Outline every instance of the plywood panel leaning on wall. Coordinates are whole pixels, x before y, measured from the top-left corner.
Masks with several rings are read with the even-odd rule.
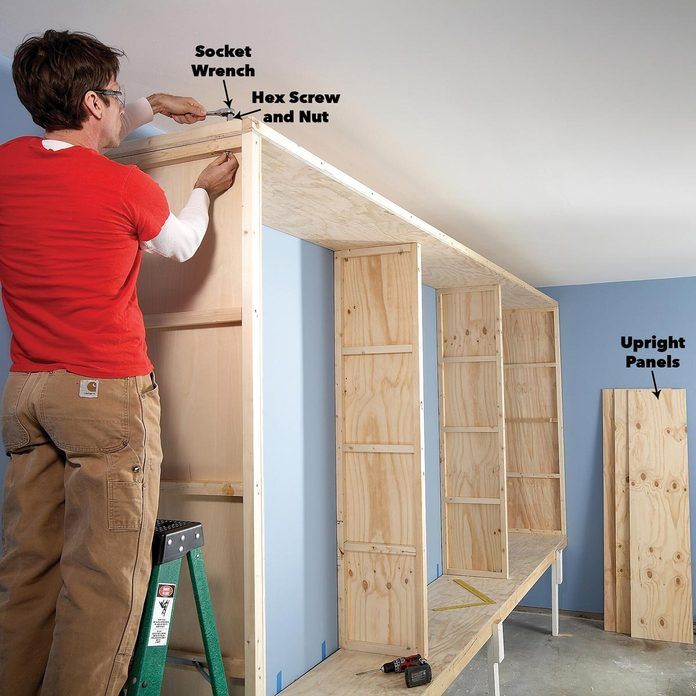
[[[603,499],[604,521],[604,629],[608,631],[616,631],[616,581],[615,570],[616,566],[615,531],[615,473],[614,450],[614,390],[603,388],[602,393],[603,419]]]
[[[427,653],[424,466],[423,449],[422,342],[420,246],[411,244],[337,252],[335,257],[336,350],[339,642],[343,648],[390,654]]]
[[[505,457],[504,401],[502,351],[502,314],[500,285],[438,291],[438,326],[440,406],[443,554],[445,573],[508,577],[508,550]]]
[[[663,389],[658,400],[650,390],[628,390],[630,505],[631,606],[631,636],[693,644],[692,598],[686,404],[686,391],[678,389]]]
[[[242,189],[248,163],[242,155],[242,135],[229,127],[189,131],[126,144],[112,155],[118,161],[139,166],[160,184],[167,196],[172,211],[176,213],[184,206],[200,172],[220,151],[231,151],[241,163],[233,188],[212,202],[209,228],[197,253],[186,264],[145,253],[139,283],[139,300],[145,319],[149,352],[156,369],[162,399],[162,439],[163,449],[162,484],[159,517],[202,521],[206,540],[204,552],[226,673],[231,677],[245,677],[244,530],[242,450],[243,406],[242,354],[244,349],[242,318],[243,296]],[[203,651],[192,594],[184,589],[177,604],[170,645],[174,654],[201,655]],[[201,691],[200,676],[191,670],[167,670],[166,689],[173,696],[187,695]],[[254,198],[247,189],[246,204]],[[182,585],[190,582],[182,572]],[[247,693],[253,693],[253,681]],[[252,272],[250,263],[244,271]]]
[[[614,408],[613,418],[614,426],[614,492],[615,498],[614,505],[615,583],[616,631],[625,634],[631,634],[631,582],[629,510],[629,453],[628,430],[628,395],[630,390],[622,389],[614,389]]]
[[[565,495],[563,461],[563,432],[558,309],[544,310],[513,309],[503,312],[503,343],[504,349],[508,500],[508,518],[511,531],[565,533]]]
[[[686,423],[685,390],[663,389],[658,400],[650,389],[604,389],[603,394],[603,430],[605,498],[605,588],[605,629],[638,637],[689,643],[693,641]]]
[[[629,482],[628,397],[630,389],[603,389],[602,393],[603,405],[604,527],[604,564],[605,630],[629,635],[631,631],[631,576],[630,553]]]

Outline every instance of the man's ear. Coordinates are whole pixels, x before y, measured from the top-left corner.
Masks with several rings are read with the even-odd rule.
[[[91,115],[98,120],[101,120],[104,116],[105,105],[98,95],[93,91],[88,91],[83,98],[83,106],[85,109],[88,116]]]

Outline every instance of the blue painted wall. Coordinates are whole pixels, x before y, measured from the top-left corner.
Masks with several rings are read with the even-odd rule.
[[[423,286],[422,298],[423,328],[424,433],[426,482],[426,534],[427,556],[427,577],[429,584],[442,574],[440,473],[439,452],[439,402],[437,372],[437,335],[436,312],[436,290],[427,286]]]
[[[687,388],[687,409],[692,421],[696,416],[696,277],[686,278],[541,288],[545,292],[559,301],[564,408],[566,496],[569,545],[564,555],[564,581],[560,588],[560,606],[567,610],[603,612],[603,509],[601,388],[652,388],[650,370],[625,367],[626,350],[620,347],[621,335],[641,337],[682,336],[686,339],[686,350],[672,352],[682,360],[679,369],[655,369],[659,387]],[[523,603],[532,606],[550,606],[550,579],[547,573],[527,595]],[[691,446],[689,456],[692,538],[696,527],[696,446]],[[664,357],[654,351],[645,353],[649,357]]]
[[[267,694],[275,694],[338,648],[336,545],[333,252],[265,227],[263,233],[263,372],[264,463],[267,654]]]

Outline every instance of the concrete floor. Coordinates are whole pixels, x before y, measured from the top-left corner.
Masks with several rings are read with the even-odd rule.
[[[560,616],[560,636],[554,639],[550,634],[550,614],[513,612],[504,623],[505,659],[500,665],[501,696],[641,696],[679,696],[696,695],[696,647],[638,639],[603,631],[601,622],[588,619]],[[465,669],[445,692],[445,696],[488,696],[488,671],[485,647]]]

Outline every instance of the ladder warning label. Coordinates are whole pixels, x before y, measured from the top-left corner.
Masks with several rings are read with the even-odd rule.
[[[167,644],[175,595],[175,591],[176,585],[169,583],[159,583],[157,587],[156,599],[149,631],[148,646],[164,646]]]

